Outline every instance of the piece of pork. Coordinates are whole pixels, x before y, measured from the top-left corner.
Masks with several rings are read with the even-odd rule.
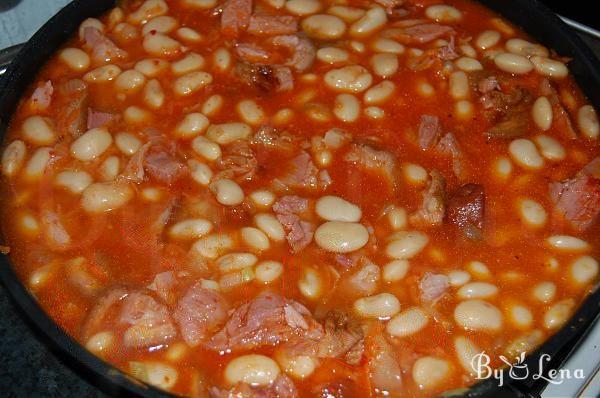
[[[557,213],[564,217],[574,229],[580,232],[585,231],[598,220],[600,213],[600,157],[597,157],[572,178],[559,182],[552,182],[549,187],[550,191],[550,196]]]
[[[398,179],[398,162],[396,156],[389,151],[377,147],[375,142],[361,142],[359,141],[352,144],[349,150],[344,157],[345,161],[358,165],[368,171],[379,173],[389,184],[395,190]]]
[[[59,131],[68,133],[73,138],[77,138],[86,131],[87,123],[87,112],[89,100],[89,91],[86,83],[78,79],[74,79],[68,81],[57,88],[57,102],[59,102],[59,111],[56,119],[57,123],[57,127]]]
[[[88,107],[87,120],[87,130],[91,129],[104,126],[119,118],[119,115],[112,113],[98,111]]]
[[[254,178],[258,170],[258,162],[254,152],[246,140],[238,140],[226,147],[222,156],[215,163],[218,170],[214,178],[216,180],[226,178],[235,180],[239,182],[247,181]]]
[[[320,340],[323,335],[323,327],[313,319],[309,311],[296,301],[287,299],[275,293],[269,292],[263,292],[252,300],[238,307],[231,315],[225,326],[203,345],[207,348],[221,352],[235,352],[253,349],[263,346],[276,346],[282,343],[293,343],[305,340]]]
[[[123,59],[127,57],[127,52],[118,47],[114,42],[104,35],[102,31],[95,27],[87,26],[84,30],[84,46],[92,51],[92,60],[96,63],[109,63],[118,59]]]
[[[308,207],[308,200],[297,196],[290,195],[281,197],[272,207],[278,219],[283,226],[287,233],[286,238],[292,252],[296,253],[304,249],[311,243],[314,233],[314,227],[312,223],[301,219],[300,215],[306,211]]]
[[[421,227],[431,227],[441,225],[445,216],[446,210],[446,184],[445,179],[441,173],[435,169],[430,172],[430,178],[428,187],[422,192],[422,202],[420,208],[409,216],[409,220],[413,225]]]
[[[240,62],[235,65],[234,71],[235,75],[244,83],[249,86],[257,89],[262,92],[283,92],[292,90],[294,86],[294,81],[292,73],[289,67],[277,65],[268,65],[254,64],[246,62]]]
[[[312,41],[305,37],[297,35],[282,35],[273,37],[272,44],[277,47],[285,47],[293,54],[287,61],[286,59],[285,65],[293,68],[299,72],[305,71],[312,66],[313,63],[316,56],[316,49]]]
[[[450,222],[460,228],[463,235],[468,238],[474,240],[479,240],[483,239],[483,235],[485,208],[485,191],[483,185],[470,183],[460,187],[450,196],[447,206],[447,217]]]
[[[252,0],[227,0],[222,8],[221,17],[221,31],[223,35],[229,38],[235,38],[247,28],[250,22],[252,11]]]
[[[196,346],[208,338],[224,324],[228,317],[228,311],[229,307],[227,302],[219,292],[202,287],[202,283],[198,282],[191,286],[179,301],[175,310],[173,317],[179,326],[182,336],[186,343],[191,346]]]
[[[249,22],[247,32],[257,36],[267,36],[286,35],[296,33],[298,29],[298,22],[295,17],[288,15],[251,15]]]
[[[529,132],[529,128],[531,121],[531,107],[533,100],[531,93],[525,89],[515,88],[507,93],[496,90],[490,91],[483,95],[480,100],[486,110],[485,113],[486,118],[494,125],[484,133],[488,139],[511,139],[525,135]]]
[[[420,296],[421,300],[428,303],[436,302],[438,300],[444,295],[450,286],[449,279],[446,275],[442,274],[438,274],[427,272],[421,279],[419,282]]]
[[[442,133],[442,126],[440,121],[437,116],[427,115],[422,115],[420,121],[418,132],[418,140],[419,146],[422,150],[426,150],[431,148],[435,146],[439,141],[441,137]]]
[[[132,292],[122,299],[122,307],[118,318],[118,322],[128,326],[123,336],[123,342],[125,346],[132,348],[146,348],[165,344],[172,340],[177,334],[177,331],[169,313],[168,307],[144,292]]]
[[[54,92],[54,88],[52,82],[49,80],[44,83],[38,85],[32,94],[30,101],[31,107],[35,110],[42,111],[46,110],[50,107],[52,100],[52,96]]]
[[[291,378],[284,374],[277,377],[272,383],[266,386],[252,386],[246,383],[240,382],[232,388],[228,390],[215,387],[209,389],[210,398],[298,398],[298,393],[295,385]]]

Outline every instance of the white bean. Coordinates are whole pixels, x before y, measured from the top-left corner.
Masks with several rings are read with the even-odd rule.
[[[114,80],[122,71],[118,66],[110,64],[111,65],[105,65],[95,69],[87,73],[83,76],[83,80],[87,82],[91,82],[102,83]]]
[[[383,53],[381,54],[376,54],[372,56],[370,61],[374,74],[383,78],[387,78],[393,75],[398,71],[399,65],[398,59],[397,55],[389,53]]]
[[[317,200],[315,210],[318,215],[322,218],[329,221],[358,222],[362,216],[362,212],[360,208],[352,203],[345,200],[337,196],[325,196]]]
[[[216,259],[220,254],[233,247],[234,243],[231,237],[226,234],[211,234],[200,239],[194,243],[190,251],[198,254],[203,257],[211,259]]]
[[[463,368],[468,374],[476,374],[477,372],[473,365],[474,364],[473,360],[476,355],[480,355],[482,352],[474,343],[465,337],[459,336],[454,339],[454,346],[457,358],[460,364]]]
[[[143,24],[151,19],[156,17],[167,13],[169,8],[164,0],[147,0],[139,6],[135,11],[129,14],[128,19],[129,22],[137,24]]]
[[[161,108],[164,103],[165,99],[165,95],[159,80],[153,79],[148,82],[144,88],[144,102],[148,107],[153,109],[157,109]]]
[[[130,156],[137,152],[137,150],[141,147],[142,143],[140,139],[139,139],[134,135],[126,132],[122,132],[117,134],[115,138],[115,143],[118,149],[124,154]]]
[[[233,206],[238,205],[242,203],[244,199],[244,193],[240,186],[235,182],[229,179],[221,179],[211,183],[208,188],[215,194],[217,201],[221,204],[228,206]]]
[[[163,33],[167,34],[176,29],[178,25],[178,21],[174,18],[169,16],[159,16],[154,18],[143,25],[142,30],[142,35],[146,35],[153,32]]]
[[[246,227],[241,229],[241,236],[243,240],[247,245],[253,249],[258,251],[262,251],[266,250],[270,247],[270,243],[268,237],[264,232],[259,229],[251,227]]]
[[[596,278],[598,274],[599,270],[599,265],[597,260],[590,256],[582,256],[575,260],[571,265],[570,273],[572,278],[576,283],[584,285],[593,282]]]
[[[548,309],[544,315],[543,322],[545,329],[556,329],[562,326],[568,319],[573,311],[575,304],[574,299],[566,299],[556,303]]]
[[[168,68],[170,64],[166,61],[161,59],[155,58],[145,59],[140,61],[135,64],[134,69],[142,73],[147,77],[152,78],[157,76]]]
[[[189,138],[194,137],[200,134],[208,127],[210,122],[206,116],[200,113],[191,113],[186,115],[182,121],[177,125],[174,131],[174,136],[181,138]]]
[[[195,8],[203,10],[212,8],[217,4],[217,0],[182,0],[182,4],[191,8]]]
[[[509,53],[500,53],[494,58],[494,62],[497,67],[501,70],[509,73],[518,75],[522,74],[526,74],[530,72],[534,69],[533,63],[527,58],[523,56]]]
[[[102,183],[94,183],[88,186],[83,192],[81,202],[83,209],[90,213],[98,213],[111,211],[123,206],[133,198],[134,192],[128,184],[117,182],[106,182]]]
[[[289,0],[285,2],[285,7],[288,12],[294,15],[302,16],[307,15],[313,14],[319,11],[322,7],[321,3],[317,0]]]
[[[323,47],[318,50],[316,55],[317,59],[325,63],[332,64],[336,64],[345,62],[349,60],[349,55],[347,51],[339,48],[333,47]]]
[[[83,161],[89,161],[95,159],[107,150],[112,143],[112,137],[106,128],[94,128],[89,130],[73,142],[70,147],[71,154],[77,159]]]
[[[170,237],[177,239],[183,240],[198,239],[206,235],[212,230],[213,226],[211,222],[205,219],[199,218],[194,219],[187,219],[179,222],[170,227],[168,232]]]
[[[255,206],[262,208],[269,208],[274,203],[275,199],[275,195],[271,191],[265,190],[258,190],[251,193],[249,197],[253,202]]]
[[[597,114],[594,108],[590,105],[583,105],[579,110],[577,114],[577,120],[579,128],[583,134],[585,136],[589,139],[597,139],[600,135],[600,126]]]
[[[333,40],[338,39],[343,36],[346,30],[346,24],[342,19],[332,15],[320,14],[313,15],[306,18],[302,21],[301,26],[304,31],[311,38],[322,40]]]
[[[152,32],[152,33],[145,35],[143,41],[143,47],[146,52],[154,56],[160,56],[169,57],[177,55],[181,52],[181,44],[176,40],[164,34],[156,32]]]
[[[243,120],[245,122],[251,125],[260,125],[265,123],[266,119],[264,109],[253,100],[243,100],[238,103],[237,108],[238,113]]]
[[[405,47],[400,43],[394,40],[385,38],[378,38],[372,42],[372,49],[377,52],[381,53],[402,54],[405,52]]]
[[[420,331],[427,326],[429,319],[428,315],[419,307],[412,307],[405,310],[393,317],[386,325],[386,329],[389,334],[395,337],[404,337],[412,335]]]
[[[462,328],[469,330],[486,330],[495,331],[501,329],[503,322],[501,312],[494,306],[488,302],[476,299],[463,301],[456,306],[454,312],[454,319]]]
[[[456,71],[451,74],[449,80],[449,87],[450,95],[455,99],[463,99],[469,97],[469,82],[468,77],[466,73],[462,71]]]
[[[190,174],[192,178],[199,184],[203,186],[208,186],[212,179],[213,173],[209,166],[194,159],[189,159],[187,163],[190,170]]]
[[[101,355],[107,352],[112,349],[116,339],[113,332],[107,331],[103,331],[93,335],[86,341],[85,345],[86,349],[87,349],[96,355]]]
[[[60,52],[59,59],[64,63],[70,68],[75,71],[79,72],[83,72],[88,69],[91,63],[90,57],[87,53],[82,50],[78,48],[65,48]]]
[[[450,285],[456,287],[461,286],[469,282],[471,278],[471,275],[467,272],[459,270],[455,270],[448,273],[447,276],[448,276]]]
[[[491,273],[489,267],[485,264],[479,261],[472,261],[468,263],[466,267],[469,272],[474,276],[482,279],[486,279],[491,277]]]
[[[353,65],[349,66],[346,66],[339,69],[333,69],[327,72],[324,77],[325,84],[330,88],[337,91],[355,92],[354,93],[365,91],[372,83],[372,77],[366,68],[359,65]]]
[[[518,328],[525,329],[529,328],[533,322],[533,316],[531,312],[528,308],[521,305],[514,305],[509,308],[508,316],[511,320]]]
[[[486,30],[479,34],[475,41],[475,45],[482,50],[486,50],[491,48],[497,45],[501,38],[501,34],[499,32],[492,30]]]
[[[327,11],[329,14],[334,15],[344,20],[349,23],[353,22],[359,19],[364,16],[365,10],[361,8],[352,7],[340,5],[335,5],[330,7]]]
[[[360,115],[360,101],[354,96],[350,94],[345,93],[343,94],[339,94],[335,99],[333,112],[337,118],[344,122],[349,123],[357,121]]]
[[[93,181],[91,176],[87,172],[83,171],[71,170],[66,170],[57,174],[55,178],[55,184],[66,189],[75,194],[79,194],[83,192]]]
[[[548,130],[551,127],[553,119],[553,113],[552,106],[547,98],[541,95],[534,103],[532,109],[532,116],[535,123],[537,127],[544,131]]]
[[[547,238],[546,242],[553,248],[560,251],[581,251],[585,250],[589,248],[589,244],[585,241],[579,238],[573,236],[565,235],[554,235]]]
[[[264,261],[255,266],[255,271],[256,279],[263,283],[270,283],[280,278],[283,273],[283,266],[280,262],[276,261]]]
[[[441,4],[437,5],[428,6],[425,11],[425,15],[429,18],[438,22],[449,23],[454,23],[462,19],[462,15],[461,11],[454,7],[448,5]]]
[[[511,142],[509,146],[509,152],[513,160],[522,167],[535,170],[542,168],[544,165],[544,160],[538,151],[534,143],[527,139],[516,139]]]
[[[183,58],[171,64],[171,70],[174,74],[178,76],[182,75],[201,69],[205,66],[205,61],[203,56],[199,54],[192,52],[187,55]]]
[[[457,296],[462,299],[481,298],[488,298],[494,296],[498,293],[498,288],[494,285],[484,282],[472,282],[464,285],[457,291]]]
[[[203,136],[198,136],[192,140],[192,148],[194,151],[208,160],[213,161],[221,157],[222,152],[220,146],[216,143],[208,139]]]
[[[519,205],[519,209],[521,217],[527,224],[533,227],[540,227],[545,225],[547,218],[547,214],[545,210],[542,205],[535,201],[530,199],[525,199],[520,201]]]
[[[471,72],[481,70],[483,70],[483,67],[481,63],[477,60],[473,58],[469,57],[462,57],[454,61],[456,66],[461,70],[465,72]]]
[[[233,386],[241,382],[255,386],[268,386],[276,379],[280,372],[279,367],[275,361],[267,356],[255,354],[248,354],[236,358],[229,362],[226,367],[224,372],[224,376],[227,383]]]
[[[222,107],[224,102],[222,95],[212,95],[206,100],[202,106],[201,111],[204,115],[213,116],[217,114]]]
[[[387,293],[382,293],[377,295],[361,298],[355,301],[353,307],[356,313],[365,318],[388,319],[400,311],[400,302],[393,294]]]
[[[40,145],[40,146],[53,144],[57,140],[57,135],[49,119],[39,116],[31,116],[24,120],[21,130],[25,141],[29,142],[35,145]]]
[[[445,381],[449,377],[451,370],[450,364],[446,360],[429,356],[418,358],[415,362],[412,369],[412,377],[416,384],[422,389],[427,390],[437,387]]]
[[[547,303],[553,300],[556,294],[556,289],[557,289],[555,284],[551,282],[542,282],[533,287],[532,293],[533,297],[543,303]]]
[[[198,32],[188,27],[184,27],[177,29],[176,34],[178,38],[185,42],[192,43],[198,43],[203,41],[204,37]],[[216,0],[209,0],[212,1],[216,4]]]
[[[191,72],[180,77],[175,80],[173,84],[173,91],[176,95],[181,96],[187,96],[194,93],[210,84],[213,80],[212,75],[206,72],[200,71]]]
[[[409,259],[415,256],[421,252],[427,244],[429,240],[427,236],[420,232],[416,231],[402,231],[394,234],[391,241],[386,248],[386,254],[391,257],[397,259]]]
[[[178,377],[178,371],[173,367],[161,362],[155,361],[145,361],[143,362],[130,362],[130,369],[132,374],[136,374],[134,370],[136,366],[140,366],[141,368],[140,374],[143,375],[143,381],[154,386],[167,391],[173,387],[177,383]]]
[[[294,378],[302,380],[312,375],[318,365],[317,360],[310,356],[306,355],[296,355],[292,356],[286,349],[276,350],[275,356],[278,363],[285,372]]]
[[[153,116],[149,112],[142,108],[135,106],[128,106],[123,113],[123,117],[125,122],[133,124],[141,124],[147,122]]]
[[[27,179],[37,179],[43,176],[45,170],[50,160],[51,156],[52,149],[47,147],[39,147],[33,154],[27,163],[25,167],[24,173]]]
[[[20,170],[23,165],[25,158],[27,152],[25,143],[20,140],[15,140],[8,145],[5,149],[2,156],[2,171],[7,177],[11,177],[17,174]]]
[[[408,163],[403,166],[403,171],[407,180],[414,184],[422,184],[426,182],[428,178],[428,174],[426,169],[421,166],[416,164]]]
[[[407,224],[408,218],[406,209],[402,208],[395,207],[387,211],[387,216],[390,226],[394,230],[400,230],[405,228]]]
[[[245,268],[254,266],[257,263],[258,259],[254,254],[250,253],[231,253],[223,256],[217,259],[216,263],[221,273],[228,273],[245,269]]]
[[[298,281],[298,288],[302,295],[308,299],[313,300],[318,299],[321,295],[323,291],[323,284],[322,279],[319,274],[315,269],[306,266],[303,270],[302,277]]]
[[[254,222],[260,230],[261,230],[271,239],[275,241],[282,241],[285,237],[285,232],[281,224],[276,217],[270,214],[264,213],[259,213],[254,216]]]
[[[369,234],[367,230],[362,224],[337,221],[329,221],[319,226],[315,232],[314,238],[317,245],[327,251],[338,253],[346,253],[355,251],[365,246],[369,238]]]
[[[543,76],[560,79],[568,76],[569,72],[567,66],[563,63],[559,61],[544,57],[534,56],[529,59],[533,63],[536,72]]]
[[[387,22],[387,15],[384,9],[380,7],[376,6],[368,10],[363,17],[358,20],[352,24],[349,30],[350,35],[354,37],[361,38],[368,36],[372,34],[384,26]]]
[[[394,260],[384,265],[382,275],[385,282],[391,283],[396,282],[401,280],[405,277],[407,273],[409,268],[409,264],[407,260]]]
[[[99,30],[100,32],[104,32],[105,31],[105,27],[103,23],[99,20],[95,18],[86,18],[80,25],[78,31],[78,35],[80,40],[84,40],[85,38],[85,34],[86,28],[95,28]]]
[[[220,48],[215,51],[213,58],[213,62],[216,69],[221,72],[225,72],[231,68],[232,62],[232,57],[230,52],[225,48]]]
[[[534,56],[541,56],[546,57],[549,55],[549,51],[543,46],[539,44],[535,44],[520,38],[514,38],[507,40],[505,45],[506,49],[511,53],[529,57]]]
[[[245,139],[251,135],[252,131],[251,127],[245,123],[233,122],[235,123],[214,124],[209,127],[205,137],[221,145],[226,145],[238,140]]]

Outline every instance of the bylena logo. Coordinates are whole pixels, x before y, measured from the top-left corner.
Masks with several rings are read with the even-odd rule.
[[[491,359],[484,351],[473,356],[471,360],[471,366],[477,379],[484,379],[493,378],[497,380],[499,386],[503,386],[505,382],[504,378],[507,376],[511,379],[516,380],[521,380],[526,379],[531,376],[533,380],[537,380],[541,379],[553,384],[562,384],[565,380],[576,379],[586,379],[582,369],[577,369],[573,370],[567,369],[552,369],[546,370],[545,366],[550,362],[551,358],[549,354],[542,354],[539,359],[536,369],[530,369],[525,362],[525,352],[523,352],[512,360],[502,355],[498,357],[508,367],[508,371],[505,376],[504,369],[494,368],[490,367]]]

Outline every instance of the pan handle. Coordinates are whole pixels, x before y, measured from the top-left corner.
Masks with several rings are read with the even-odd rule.
[[[9,65],[20,50],[23,46],[23,44],[19,44],[0,50],[0,77],[4,75]]]

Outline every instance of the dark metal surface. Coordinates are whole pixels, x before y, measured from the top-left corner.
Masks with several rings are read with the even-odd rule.
[[[76,30],[83,19],[100,14],[114,5],[114,0],[75,0],[47,23],[21,50],[7,71],[0,94],[0,138],[3,134],[22,93],[34,79],[38,69]],[[594,55],[582,42],[558,17],[536,0],[479,0],[485,5],[495,10],[518,25],[542,43],[557,50],[559,54],[574,59],[570,64],[571,72],[596,108],[600,108],[600,68]],[[19,281],[10,266],[6,257],[2,255],[0,259],[0,279],[21,310],[39,332],[48,338],[47,344],[59,349],[66,362],[83,373],[99,378],[100,387],[111,395],[138,395],[150,397],[161,397],[167,395],[135,381],[95,357],[62,331],[41,309],[36,302]],[[584,335],[600,312],[600,290],[596,287],[569,323],[528,358],[526,362],[534,368],[543,352],[549,354],[555,359],[551,367],[559,367]],[[458,394],[470,397],[537,397],[545,385],[539,381],[529,379],[518,381],[505,377],[509,384],[500,390],[494,380],[486,380],[474,386],[465,393]],[[12,48],[0,54],[0,70],[2,70],[2,55],[13,56],[16,49]]]

